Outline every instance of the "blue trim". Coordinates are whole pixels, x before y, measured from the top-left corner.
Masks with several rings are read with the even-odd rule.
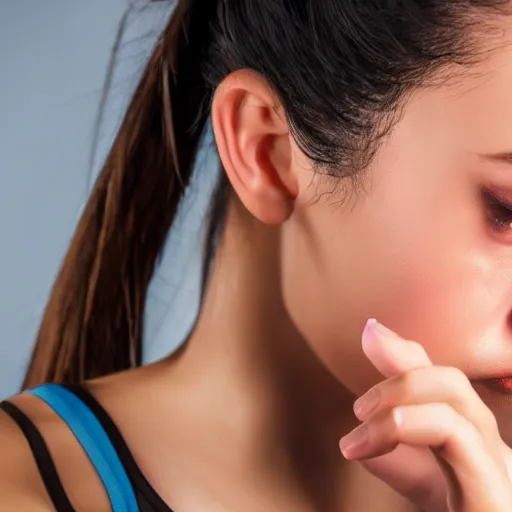
[[[89,408],[75,395],[63,387],[56,384],[46,384],[25,392],[45,401],[68,426],[86,453],[102,481],[111,503],[111,507],[114,512],[138,512],[137,501],[131,484],[124,468],[108,436],[99,421]]]

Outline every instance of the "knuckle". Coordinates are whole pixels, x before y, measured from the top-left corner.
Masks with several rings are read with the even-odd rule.
[[[482,403],[482,416],[483,420],[488,427],[488,428],[493,430],[496,431],[498,430],[498,423],[496,418],[494,414],[489,407]]]
[[[446,424],[450,425],[454,424],[457,420],[458,415],[454,408],[450,405],[446,403],[438,403],[436,409],[436,413],[441,420]]]
[[[435,413],[438,419],[438,422],[441,424],[446,435],[449,436],[456,434],[459,427],[460,421],[460,417],[453,407],[445,403],[441,403],[437,405]]]
[[[420,386],[424,383],[421,370],[413,370],[403,374],[401,377],[401,394],[406,396],[415,395],[418,389],[418,386],[422,387]]]
[[[408,343],[408,350],[418,358],[418,360],[423,360],[421,359],[427,358],[428,360],[428,356],[423,346],[419,343],[418,342],[409,340],[407,343]]]
[[[439,442],[447,447],[456,447],[469,446],[474,443],[475,439],[474,429],[471,424],[454,411],[451,413],[446,412],[443,417],[441,427],[439,433]]]
[[[480,438],[477,427],[454,409],[448,405],[442,404],[443,406],[439,413],[440,421],[442,425],[442,436],[445,442],[460,445],[458,446],[464,445],[469,446],[474,444],[480,442]]]
[[[459,391],[463,391],[467,390],[470,385],[469,379],[463,371],[458,368],[454,367],[445,367],[444,370],[448,379]]]
[[[459,444],[474,445],[480,440],[477,428],[469,421],[459,415],[455,414],[456,417],[453,418],[449,430],[447,430],[446,435],[447,441],[451,441]]]
[[[493,413],[484,403],[480,398],[474,389],[467,375],[458,368],[450,367],[445,368],[447,376],[453,387],[454,393],[454,400],[455,404],[465,415],[471,410],[478,413],[479,421],[491,428],[497,428],[497,421]]]
[[[474,391],[468,378],[460,369],[452,367],[445,367],[443,369],[446,382],[447,388],[451,390],[454,402],[461,408],[465,408],[468,398],[474,394]]]

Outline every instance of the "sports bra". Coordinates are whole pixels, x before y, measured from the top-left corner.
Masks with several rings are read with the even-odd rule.
[[[112,512],[172,512],[146,479],[136,463],[127,445],[117,427],[100,403],[83,386],[46,384],[25,392],[43,400],[67,425],[87,455],[101,480],[108,496]],[[48,448],[41,434],[31,420],[15,405],[8,401],[0,402],[0,408],[15,421],[26,438],[49,496],[57,512],[76,512],[65,491]]]

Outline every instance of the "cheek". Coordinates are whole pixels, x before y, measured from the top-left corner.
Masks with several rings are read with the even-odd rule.
[[[496,278],[499,273],[488,258],[477,252],[473,238],[474,227],[456,222],[452,225],[434,215],[417,215],[413,228],[408,217],[388,213],[387,217],[354,213],[351,217],[337,216],[331,208],[317,206],[314,212],[312,207],[308,215],[288,227],[285,233],[284,271],[285,299],[289,310],[297,326],[324,364],[353,392],[359,394],[381,378],[362,354],[360,336],[367,318],[374,317],[406,338],[422,343],[435,363],[469,369],[474,363],[479,339],[503,321],[507,313],[503,303],[504,287]]]

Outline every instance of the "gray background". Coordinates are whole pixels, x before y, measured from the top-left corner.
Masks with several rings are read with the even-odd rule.
[[[127,102],[155,40],[172,7],[172,2],[154,2],[119,0],[0,0],[0,381],[0,398],[15,393],[20,383],[49,290],[84,203],[121,119]],[[178,228],[173,231],[149,290],[145,337],[145,359],[150,362],[169,352],[182,340],[195,316],[197,308],[201,225],[210,190],[216,174],[216,160],[207,147],[199,160],[198,172],[179,219]]]

